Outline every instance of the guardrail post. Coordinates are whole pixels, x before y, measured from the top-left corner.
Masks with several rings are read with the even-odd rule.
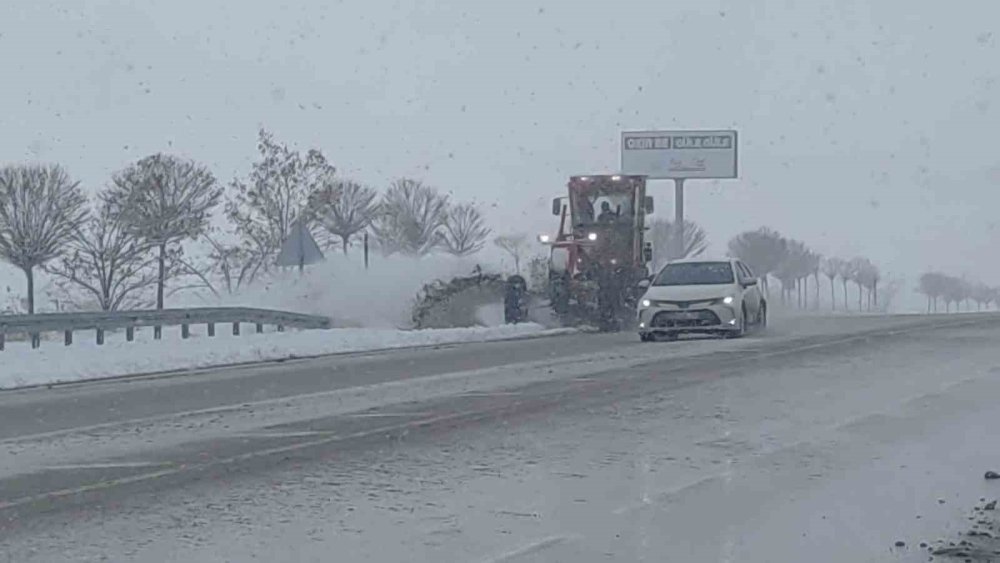
[[[126,327],[126,338],[128,342],[133,342],[134,340],[135,330],[133,326],[130,326]]]
[[[233,322],[232,332],[234,336],[239,336],[240,334],[240,323],[238,322]]]
[[[215,335],[215,323],[207,323],[207,332],[209,337],[214,337]]]
[[[160,326],[154,326],[154,339],[158,340],[161,339],[162,335],[162,327]]]
[[[65,331],[64,332],[64,342],[65,346],[68,346],[72,344],[73,340],[73,331],[71,330],[67,330]]]
[[[182,324],[181,328],[182,330],[182,338],[184,339],[188,339],[190,335],[190,331],[189,326],[188,324]]]
[[[262,333],[263,331],[263,324],[261,323],[256,323],[256,333]]]
[[[40,334],[38,333],[31,333],[30,336],[31,341],[31,345],[33,349],[36,349],[40,347]]]
[[[100,328],[96,329],[96,341],[98,345],[103,345],[105,340],[105,333],[104,329]]]
[[[278,326],[277,324],[277,331],[280,332],[284,332],[284,326],[279,324]]]

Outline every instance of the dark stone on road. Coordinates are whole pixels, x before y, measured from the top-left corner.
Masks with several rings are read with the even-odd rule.
[[[991,511],[995,510],[996,508],[997,501],[996,500],[992,500],[983,507],[984,510]]]
[[[898,547],[905,547],[905,542],[901,540],[895,542],[895,546]]]
[[[996,472],[992,471],[987,471],[984,476],[986,480],[991,480],[1000,479],[1000,475]]]

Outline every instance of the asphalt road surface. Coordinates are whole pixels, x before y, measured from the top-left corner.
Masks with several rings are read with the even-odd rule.
[[[995,493],[981,471],[999,466],[994,429],[1000,410],[1000,316],[987,315],[789,318],[743,340],[701,340],[640,344],[633,334],[591,334],[311,359],[250,367],[0,392],[0,560],[25,561],[840,561],[927,560],[917,543],[954,534],[972,503]]]

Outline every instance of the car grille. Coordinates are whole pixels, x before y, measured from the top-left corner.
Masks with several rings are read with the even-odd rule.
[[[707,299],[709,300],[701,299],[703,300],[689,301],[665,300],[655,300],[651,303],[655,306],[666,307],[675,307],[681,309],[701,308],[713,305],[720,299]]]
[[[719,317],[713,312],[709,310],[700,310],[696,311],[662,311],[655,314],[650,323],[650,328],[694,328],[701,327],[716,326],[721,324]]]

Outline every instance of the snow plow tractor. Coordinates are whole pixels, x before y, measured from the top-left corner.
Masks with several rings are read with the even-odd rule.
[[[605,331],[622,330],[635,321],[636,303],[642,292],[638,282],[649,277],[649,264],[652,260],[652,243],[645,241],[645,216],[653,211],[653,199],[645,195],[646,177],[629,175],[600,175],[596,176],[573,176],[568,182],[568,195],[552,200],[552,213],[560,218],[559,232],[554,236],[541,234],[539,241],[551,247],[549,269],[549,299],[554,312],[566,326],[589,324]]]

